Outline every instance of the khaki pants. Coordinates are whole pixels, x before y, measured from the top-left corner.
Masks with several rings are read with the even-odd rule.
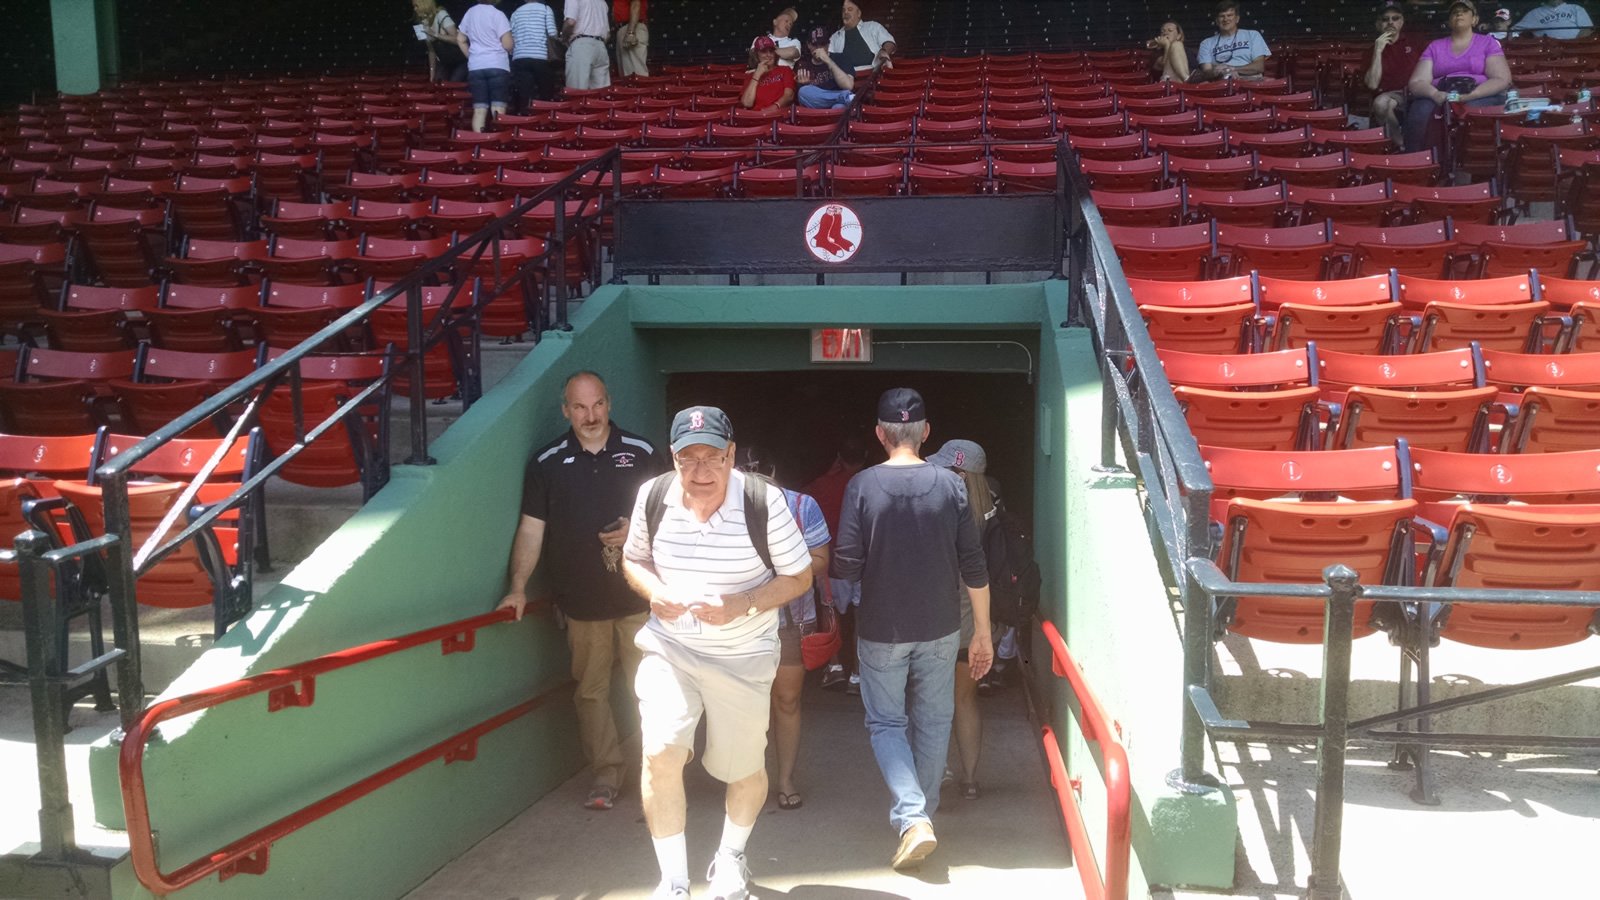
[[[612,702],[612,672],[614,664],[621,663],[623,683],[632,686],[642,654],[634,642],[638,631],[644,626],[649,614],[640,613],[622,618],[590,621],[567,620],[567,635],[571,656],[571,673],[577,684],[574,697],[583,749],[593,771],[595,785],[619,788],[627,771],[636,770],[640,763],[637,752],[628,758],[619,739]]]
[[[601,40],[589,37],[576,37],[568,47],[565,64],[566,87],[575,90],[588,90],[610,86],[610,62],[605,43]]]
[[[615,44],[621,77],[635,76],[645,77],[649,75],[647,64],[647,54],[649,38],[649,31],[646,23],[641,22],[636,26],[635,33],[638,42],[632,47],[627,46],[625,36],[628,27],[626,23],[618,27],[615,34]]]

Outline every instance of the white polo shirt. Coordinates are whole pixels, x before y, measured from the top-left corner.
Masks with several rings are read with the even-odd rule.
[[[697,596],[716,603],[722,595],[734,594],[760,586],[775,577],[763,564],[750,541],[744,504],[744,474],[732,471],[724,503],[702,524],[684,505],[681,485],[674,483],[665,493],[663,514],[652,543],[647,538],[645,504],[650,482],[640,488],[633,512],[625,558],[650,569],[679,597]],[[711,656],[749,656],[774,653],[777,646],[778,612],[775,608],[718,627],[687,615],[675,621],[663,621],[652,613],[646,625],[650,630],[689,649]],[[798,575],[808,569],[811,557],[781,490],[771,485],[767,493],[767,539],[773,566],[779,575]]]

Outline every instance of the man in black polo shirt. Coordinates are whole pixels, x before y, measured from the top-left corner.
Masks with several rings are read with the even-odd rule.
[[[631,685],[641,657],[633,639],[650,614],[648,605],[628,587],[618,567],[630,512],[641,484],[661,471],[651,443],[610,423],[610,402],[603,380],[595,372],[581,371],[569,377],[564,385],[562,411],[572,428],[535,452],[526,469],[521,516],[510,558],[508,592],[498,607],[514,609],[519,619],[525,608],[527,583],[543,558],[555,603],[566,616],[577,712],[584,751],[593,771],[593,786],[584,803],[589,809],[612,809],[625,771],[637,769],[639,760],[625,760],[611,703],[611,675],[614,662],[620,661],[626,683]]]

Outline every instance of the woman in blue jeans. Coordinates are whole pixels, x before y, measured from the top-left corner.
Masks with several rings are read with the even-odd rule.
[[[1475,32],[1479,17],[1475,5],[1465,0],[1457,0],[1448,9],[1449,36],[1430,42],[1421,55],[1408,85],[1409,99],[1402,128],[1406,153],[1427,149],[1429,126],[1437,110],[1454,93],[1458,102],[1471,106],[1499,105],[1512,82],[1509,67],[1499,42],[1492,36]]]
[[[461,49],[467,54],[468,85],[473,105],[472,129],[476,132],[484,131],[490,110],[497,116],[505,113],[510,99],[510,52],[514,45],[509,19],[494,6],[495,0],[477,0],[476,4],[461,18],[457,39]]]
[[[828,50],[829,34],[825,28],[818,27],[810,33],[807,43],[808,57],[795,62],[795,75],[798,88],[797,101],[802,106],[810,108],[835,108],[848,107],[853,100],[854,76],[842,68],[831,57]]]

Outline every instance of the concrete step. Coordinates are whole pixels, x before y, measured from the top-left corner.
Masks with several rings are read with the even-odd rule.
[[[1244,719],[1301,722],[1315,722],[1321,689],[1322,645],[1278,644],[1230,635],[1216,646],[1217,662],[1214,693],[1224,715]],[[1548,735],[1591,735],[1600,733],[1600,679],[1596,679],[1448,712],[1433,717],[1433,730]],[[1433,700],[1441,700],[1494,687],[1525,682],[1594,665],[1595,643],[1593,639],[1566,647],[1522,651],[1486,649],[1446,641],[1431,651]],[[1397,710],[1400,651],[1379,634],[1356,640],[1353,645],[1350,700],[1352,719]]]

